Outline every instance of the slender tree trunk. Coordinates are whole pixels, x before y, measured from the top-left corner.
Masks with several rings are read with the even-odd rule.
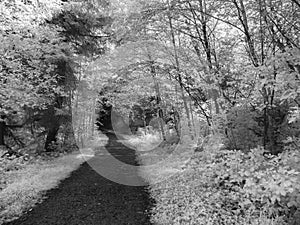
[[[144,130],[145,136],[147,133],[147,129],[146,116],[144,112],[143,113],[143,120]]]
[[[264,52],[265,45],[264,41],[266,27],[263,26],[264,22],[273,34],[273,29],[268,22],[266,17],[267,13],[265,0],[259,0],[260,20],[260,40],[261,54],[260,61],[258,55],[255,50],[255,46],[253,38],[248,23],[248,19],[244,3],[244,0],[232,0],[235,6],[237,11],[238,17],[243,27],[245,37],[245,41],[248,47],[248,53],[254,67],[258,67],[264,64],[265,58],[265,50]],[[263,138],[262,143],[265,149],[267,149],[272,138],[269,134],[270,134],[270,129],[272,129],[272,122],[270,118],[270,110],[271,104],[270,93],[273,93],[265,86],[263,86],[261,92],[264,103],[263,120]],[[264,78],[264,74],[260,74],[260,78]]]
[[[153,66],[154,62],[153,61],[150,61],[150,70],[152,77],[154,81],[156,95],[158,108],[157,116],[159,119],[159,123],[162,136],[163,140],[166,140],[166,136],[164,128],[163,119],[163,110],[161,108],[161,96],[160,91],[159,84],[156,78],[156,71],[154,65]],[[149,54],[149,59],[151,60],[151,56]]]
[[[173,107],[173,114],[174,126],[177,136],[180,137],[181,133],[180,134],[179,124],[180,126],[179,122],[180,124],[179,117],[179,112],[176,110],[175,109],[173,105],[172,109]]]
[[[76,133],[76,137],[78,144],[80,141],[80,123],[79,106],[79,92],[77,92],[79,91],[75,92],[75,96],[74,109],[73,107],[74,111],[73,118],[74,119],[73,124],[75,128]]]
[[[216,71],[215,70],[213,65],[212,56],[212,48],[210,43],[210,39],[208,35],[207,19],[206,10],[206,2],[201,0],[199,0],[199,4],[201,12],[201,21],[203,37],[203,45],[206,55],[206,57],[208,64],[210,76],[214,75]],[[210,96],[212,99],[214,103],[215,107],[215,113],[218,114],[220,113],[220,108],[218,102],[219,95],[218,90],[213,88],[213,89],[210,90]],[[214,83],[213,79],[209,78],[209,84],[213,84]]]
[[[254,41],[253,39],[249,28],[247,15],[246,10],[244,4],[244,0],[239,0],[239,4],[237,1],[238,0],[233,0],[233,2],[237,10],[238,17],[243,27],[245,38],[245,40],[248,46],[248,52],[254,66],[257,67],[259,66],[259,62],[255,49]]]
[[[297,0],[290,0],[294,3],[300,8],[300,2]]]
[[[84,111],[82,116],[81,127],[82,128],[81,139],[82,140],[85,142],[86,128],[86,124],[85,126],[86,122],[86,111]]]
[[[193,127],[194,136],[197,137],[196,129],[195,122],[194,118],[192,104],[190,100],[189,102],[190,109],[191,115],[191,119]]]
[[[219,67],[215,50],[211,46],[208,29],[208,24],[207,26],[208,21],[206,11],[206,0],[198,0],[199,4],[199,9],[201,13],[199,16],[196,12],[194,8],[190,2],[188,2],[189,6],[192,16],[194,27],[198,36],[198,41],[193,40],[193,46],[196,53],[201,64],[203,64],[203,60],[201,54],[198,42],[202,44],[205,54],[206,58],[206,62],[209,68],[205,68],[205,72],[208,76],[205,78],[200,78],[205,80],[206,83],[210,85],[214,84],[214,80],[211,76],[215,75]],[[218,90],[214,88],[207,91],[207,94],[214,104],[214,112],[219,115],[220,112],[220,107],[218,101],[220,94]],[[201,111],[203,111],[209,126],[212,126],[212,122],[207,116],[202,107],[200,106]],[[213,105],[209,105],[211,113],[213,112]],[[213,62],[213,55],[215,60],[215,67],[214,69]],[[199,26],[199,21],[200,23],[201,26]],[[210,115],[213,117],[213,114]]]
[[[186,97],[184,93],[184,90],[182,78],[180,71],[180,65],[177,50],[176,44],[175,37],[172,20],[170,13],[168,15],[170,29],[171,31],[172,45],[173,43],[175,61],[176,65],[178,80],[180,87],[180,93],[183,101],[184,107],[186,113],[188,125],[189,132],[192,139],[194,138],[193,135],[191,121],[190,114],[187,102]],[[170,4],[169,0],[168,1],[168,6],[170,10]]]
[[[6,125],[4,121],[0,121],[0,146],[5,146],[5,138],[4,140],[5,133]]]
[[[92,115],[90,116],[92,116],[91,129],[92,134],[91,132],[93,138],[94,135],[95,129],[95,110],[96,104],[95,100],[93,100],[92,113],[91,111]]]

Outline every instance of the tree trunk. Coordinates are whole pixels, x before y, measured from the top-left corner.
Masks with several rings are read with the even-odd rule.
[[[66,125],[65,123],[66,128],[65,126],[64,143],[65,148],[66,146],[66,151],[71,152],[77,150],[78,150],[78,148],[74,132],[72,122],[72,116],[70,116],[71,118],[67,120]]]
[[[48,153],[49,152],[56,150],[52,148],[52,144],[55,144],[57,141],[57,136],[60,126],[61,121],[60,120],[60,116],[56,115],[56,108],[62,109],[62,104],[63,98],[59,96],[56,96],[55,102],[49,107],[45,114],[43,119],[46,121],[45,124],[46,129],[47,131],[47,135],[45,143],[45,149]]]
[[[5,140],[4,139],[5,133],[6,125],[4,121],[0,121],[0,146],[4,146],[5,144]]]
[[[191,117],[193,128],[194,135],[197,139],[197,133],[195,123],[193,112],[193,109],[191,101],[189,101],[190,110],[191,114]]]
[[[199,0],[199,8],[202,16],[197,15],[194,8],[190,2],[188,2],[192,16],[193,21],[198,37],[198,41],[201,42],[204,50],[208,67],[204,72],[209,75],[204,79],[209,85],[213,85],[215,82],[211,76],[216,74],[220,67],[218,64],[217,56],[213,47],[212,49],[210,38],[207,15],[206,12],[206,1]],[[220,111],[220,107],[217,99],[221,96],[217,88],[211,88],[207,94],[214,104],[214,113],[219,115]],[[201,64],[203,64],[202,58],[198,44],[194,39],[193,42],[193,46]],[[213,64],[213,57],[216,60]],[[210,127],[210,121],[207,119],[209,125]],[[200,21],[201,27],[197,22]]]
[[[71,91],[70,93],[66,100],[67,101],[68,113],[67,119],[65,125],[64,144],[66,147],[68,152],[71,152],[79,149],[77,145],[74,131],[72,121],[73,121],[72,108],[72,98]]]
[[[174,106],[172,107],[173,111],[174,127],[176,131],[177,136],[180,138],[180,134],[181,136],[179,125],[180,125],[179,122],[180,122],[179,119],[179,112],[176,110],[175,110]]]
[[[93,138],[94,134],[95,120],[95,106],[96,104],[94,99],[93,101],[91,113],[91,125],[90,123],[91,129],[91,135]]]
[[[52,126],[51,128],[48,128],[47,136],[45,144],[45,149],[48,153],[49,152],[53,151],[52,144],[55,143],[56,143],[57,139],[57,135],[59,128],[59,124],[56,124],[56,126]]]
[[[163,116],[162,109],[159,108],[158,113],[158,117],[160,118],[159,122],[162,136],[163,140],[166,141],[166,134],[164,129]]]
[[[259,66],[259,62],[255,49],[254,41],[250,32],[249,26],[248,23],[248,19],[246,11],[243,0],[239,0],[239,4],[237,1],[238,0],[233,0],[233,2],[237,10],[238,17],[243,27],[246,41],[248,48],[250,59],[251,59],[254,66],[257,67]]]
[[[158,82],[156,78],[156,73],[155,68],[153,64],[153,61],[149,62],[151,63],[150,66],[151,74],[154,81],[156,95],[158,108],[157,116],[159,119],[159,123],[162,136],[163,140],[166,140],[166,136],[164,128],[163,119],[163,110],[161,108],[161,96]],[[149,54],[149,59],[151,60],[151,56]]]
[[[172,42],[174,50],[174,54],[176,65],[177,72],[179,85],[180,85],[180,91],[184,106],[187,118],[188,126],[191,138],[194,139],[192,129],[190,114],[186,98],[184,92],[184,86],[180,72],[180,66],[179,59],[178,57],[176,44],[175,37],[171,15],[169,14],[168,16],[171,33]],[[168,1],[168,6],[170,9],[170,4],[169,0]]]

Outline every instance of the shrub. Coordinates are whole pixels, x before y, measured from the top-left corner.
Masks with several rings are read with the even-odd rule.
[[[214,224],[219,225],[223,224],[250,225],[281,225],[285,224],[284,220],[292,219],[296,215],[300,205],[300,183],[299,176],[300,166],[299,162],[300,156],[298,151],[288,151],[277,156],[266,156],[262,148],[256,148],[246,153],[239,151],[231,151],[212,149],[206,149],[202,152],[196,153],[185,170],[181,173],[177,174],[165,182],[157,184],[151,188],[152,196],[157,200],[157,205],[153,211],[153,220],[160,224]]]
[[[203,178],[208,184],[212,184],[221,197],[219,203],[230,211],[235,210],[238,215],[242,215],[247,211],[251,210],[258,213],[263,209],[267,211],[271,215],[282,215],[290,211],[291,207],[300,207],[300,186],[299,173],[300,169],[299,164],[300,154],[296,151],[291,151],[283,153],[277,156],[265,156],[263,148],[256,148],[247,153],[236,151],[205,152],[199,154],[197,160],[203,174]]]

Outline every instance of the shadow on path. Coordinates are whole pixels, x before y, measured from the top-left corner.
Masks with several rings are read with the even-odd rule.
[[[94,165],[105,164],[107,156],[96,153],[96,156],[83,164],[80,168],[72,173],[70,177],[61,182],[59,186],[55,189],[48,191],[46,195],[47,199],[17,220],[13,221],[8,225],[104,225],[151,225],[149,215],[145,212],[151,208],[152,201],[149,196],[146,186],[128,186],[114,182],[100,175],[96,172],[98,168],[94,169]],[[135,155],[135,151],[128,148],[117,141],[117,137],[111,133],[107,135],[109,139],[108,144],[104,147],[113,157],[125,163],[133,165],[138,165]],[[128,171],[119,168],[115,168],[116,171],[112,171],[112,175],[117,175],[123,178],[128,175]],[[130,177],[135,177],[133,178],[143,180],[138,174],[138,168],[130,171]]]

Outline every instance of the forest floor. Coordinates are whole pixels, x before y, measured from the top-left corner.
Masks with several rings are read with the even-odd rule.
[[[114,134],[109,134],[107,146],[95,149],[95,156],[84,163],[66,179],[61,182],[58,187],[47,192],[44,201],[23,215],[18,219],[6,224],[7,225],[36,225],[40,224],[47,225],[82,225],[94,225],[124,225],[128,224],[133,225],[144,225],[151,224],[149,215],[147,213],[153,203],[149,196],[146,186],[137,186],[139,184],[146,184],[142,177],[140,177],[139,172],[136,166],[126,169],[126,166],[112,169],[113,164],[110,160],[112,155],[119,160],[125,162],[124,165],[138,165],[135,152],[118,141]],[[103,165],[112,170],[101,171]],[[123,185],[132,181],[136,186]],[[106,153],[103,152],[104,148]]]

